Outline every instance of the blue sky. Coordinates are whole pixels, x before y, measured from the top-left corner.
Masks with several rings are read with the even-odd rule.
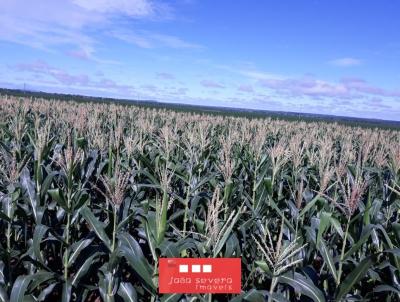
[[[175,0],[167,1],[145,0],[45,0],[28,1],[17,0],[0,0],[0,87],[26,88],[54,92],[72,93],[208,105],[316,113],[400,120],[400,3],[395,0],[337,0],[333,1],[301,0],[297,1],[215,0]]]

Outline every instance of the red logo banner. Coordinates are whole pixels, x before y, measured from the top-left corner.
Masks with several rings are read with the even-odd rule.
[[[241,292],[241,258],[159,258],[159,293],[226,293],[237,294]]]

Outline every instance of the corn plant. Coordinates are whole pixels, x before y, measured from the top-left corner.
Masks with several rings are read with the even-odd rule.
[[[371,129],[325,122],[312,122],[216,115],[194,112],[189,113],[110,103],[77,102],[0,96],[0,301],[400,301],[400,132],[396,129]],[[162,295],[158,293],[158,261],[159,257],[240,257],[242,262],[242,294],[197,295],[183,294]]]

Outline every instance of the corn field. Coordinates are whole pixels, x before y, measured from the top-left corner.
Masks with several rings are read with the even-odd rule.
[[[400,301],[400,131],[394,130],[361,128],[321,122],[291,122],[267,118],[256,119],[188,113],[121,105],[21,98],[1,96],[0,104],[0,301],[309,301]],[[159,257],[242,257],[242,293],[238,295],[192,295],[184,294],[162,295],[158,293],[158,261]]]

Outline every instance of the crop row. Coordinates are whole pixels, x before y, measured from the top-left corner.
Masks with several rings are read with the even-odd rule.
[[[373,129],[345,126],[333,123],[288,122],[280,120],[214,116],[196,113],[191,114],[112,104],[80,103],[64,101],[6,97],[0,97],[0,301],[297,301],[400,301],[400,226],[399,221],[400,199],[400,132],[396,130]],[[158,261],[159,257],[242,257],[242,295],[158,295]]]

